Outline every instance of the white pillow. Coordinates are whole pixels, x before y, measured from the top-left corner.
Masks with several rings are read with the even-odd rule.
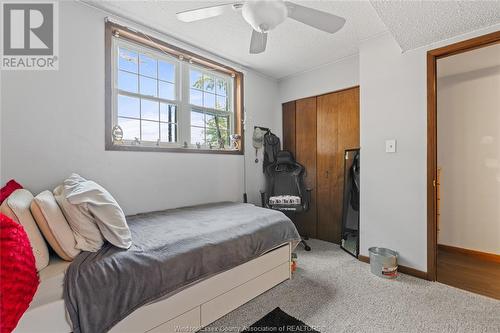
[[[128,249],[132,243],[131,235],[124,213],[116,201],[109,192],[95,182],[86,179],[76,174],[72,174],[69,178],[64,181],[64,191],[67,199],[70,203],[88,210],[94,218],[96,223],[105,239],[115,246],[121,248]]]
[[[96,252],[102,247],[104,240],[100,231],[93,217],[88,210],[85,204],[77,206],[69,202],[66,198],[64,186],[60,184],[53,192],[55,198],[58,204],[66,218],[73,232],[76,242],[75,248],[85,251]]]
[[[50,191],[44,191],[35,197],[31,204],[31,212],[39,228],[54,251],[63,259],[67,261],[72,261],[80,252],[80,250],[75,248],[76,242],[74,234],[57,203],[53,195]]]
[[[23,226],[31,245],[35,259],[36,270],[39,271],[47,266],[49,262],[49,253],[47,245],[30,211],[30,206],[34,196],[28,191],[24,189],[18,189],[11,194],[0,206],[0,210],[2,213]]]

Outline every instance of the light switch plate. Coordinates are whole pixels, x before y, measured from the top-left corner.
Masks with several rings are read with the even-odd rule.
[[[395,153],[396,151],[396,140],[394,139],[390,139],[392,140],[386,140],[386,153]]]

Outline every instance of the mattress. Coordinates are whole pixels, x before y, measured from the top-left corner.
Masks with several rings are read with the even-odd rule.
[[[82,252],[69,267],[65,277],[64,300],[73,325],[73,331],[98,333],[107,331],[135,310],[166,295],[174,293],[201,279],[208,278],[247,262],[282,244],[299,242],[300,237],[291,220],[282,213],[248,204],[224,202],[167,210],[126,217],[132,235],[133,245],[127,250],[119,249],[107,243],[97,252]]]
[[[28,310],[28,311],[36,308],[59,300],[63,300],[63,289],[64,277],[68,267],[71,263],[61,259],[55,255],[50,257],[49,265],[39,272],[40,284],[32,301]]]

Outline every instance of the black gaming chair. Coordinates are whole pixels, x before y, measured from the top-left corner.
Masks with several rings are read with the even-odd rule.
[[[282,211],[288,216],[308,211],[311,197],[311,189],[306,188],[304,182],[305,168],[295,160],[291,152],[287,151],[279,151],[276,156],[276,162],[268,166],[264,169],[266,181],[266,189],[261,195],[262,206],[268,208]],[[281,196],[283,195],[297,196],[301,199],[300,204],[273,204],[268,201],[272,196]],[[311,251],[310,247],[303,238],[301,242],[304,244],[306,251]]]

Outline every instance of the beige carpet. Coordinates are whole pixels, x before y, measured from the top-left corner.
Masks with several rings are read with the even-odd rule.
[[[311,240],[312,251],[308,253],[299,248],[299,268],[292,280],[287,281],[258,297],[209,326],[206,330],[213,332],[229,331],[236,332],[244,326],[250,325],[278,306],[291,315],[322,332],[500,332],[500,301],[453,288],[439,283],[427,281],[401,274],[397,280],[387,280],[376,277],[369,272],[369,265],[358,261],[333,244],[316,240]]]

